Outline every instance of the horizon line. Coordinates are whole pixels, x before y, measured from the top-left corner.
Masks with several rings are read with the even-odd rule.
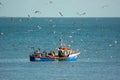
[[[63,17],[29,17],[32,18],[120,18],[120,17],[65,17],[61,16]],[[25,16],[24,17],[22,16],[23,17],[17,16],[19,17],[15,16],[0,16],[0,18],[30,18]]]

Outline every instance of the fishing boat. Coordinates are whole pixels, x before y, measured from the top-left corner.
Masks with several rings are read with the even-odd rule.
[[[71,48],[63,46],[62,39],[60,39],[60,48],[59,46],[57,56],[54,51],[50,51],[50,53],[47,53],[45,50],[42,54],[40,51],[41,50],[35,50],[33,54],[29,56],[31,62],[32,61],[36,61],[34,62],[39,61],[76,61],[78,59],[78,55],[81,53],[78,51],[73,51]]]

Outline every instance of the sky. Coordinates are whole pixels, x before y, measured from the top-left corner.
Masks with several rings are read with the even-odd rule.
[[[0,17],[29,17],[27,16],[34,17],[120,17],[120,0],[0,0]]]

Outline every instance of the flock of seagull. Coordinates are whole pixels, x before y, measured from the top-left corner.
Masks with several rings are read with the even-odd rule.
[[[87,15],[86,14],[86,12],[76,12],[76,15],[81,16]],[[37,10],[35,10],[34,13],[37,14],[41,14],[41,11]],[[60,11],[58,13],[60,16],[64,16],[62,12]],[[102,8],[110,7],[108,5],[103,5]],[[49,1],[49,4],[52,4],[53,2],[54,1]],[[3,4],[4,3],[0,2],[0,6],[3,6]],[[28,16],[30,18],[31,18],[29,13]]]
[[[79,16],[81,16],[86,15],[86,12],[82,12],[82,13],[79,12],[75,13]],[[37,10],[33,12],[36,14],[41,14],[41,11]],[[64,16],[62,12],[60,10],[58,13],[61,17]],[[0,32],[0,36],[3,36],[5,34],[2,32]],[[116,40],[114,40],[114,44],[117,44],[119,42]],[[102,8],[104,8],[108,7],[108,5],[103,5]],[[37,27],[38,29],[42,29],[42,27],[38,25]],[[0,2],[0,7],[4,5],[2,4],[4,3]],[[28,13],[28,18],[31,19],[30,13],[29,15]],[[54,3],[52,2],[54,1],[49,1],[50,4]],[[112,44],[107,45],[110,47],[112,47]],[[71,36],[67,36],[70,38],[74,37],[70,35]],[[28,30],[28,32],[31,32],[33,30]],[[56,34],[56,31],[53,31],[54,34]],[[80,31],[80,29],[77,29],[77,31]],[[85,52],[88,50],[84,49]],[[82,41],[83,41],[83,39],[79,40]],[[112,56],[109,57],[114,58]],[[73,41],[70,42],[73,43]],[[90,59],[89,57],[88,60]],[[53,27],[55,27],[54,25]],[[96,53],[97,53],[97,52],[96,51]]]

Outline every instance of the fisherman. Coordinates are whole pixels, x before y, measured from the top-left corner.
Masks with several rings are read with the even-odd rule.
[[[37,56],[41,53],[37,50],[35,50],[34,53],[35,56]]]
[[[55,56],[55,52],[54,51],[50,51],[49,55],[51,56]]]
[[[42,54],[42,57],[47,57],[47,51],[45,49]]]
[[[62,50],[59,50],[58,52],[58,56],[61,57],[62,57]]]
[[[39,47],[38,50],[35,50],[34,53],[35,56],[41,56],[40,49]]]
[[[68,57],[70,55],[70,51],[69,48],[59,48],[58,52],[58,56],[61,57]]]

